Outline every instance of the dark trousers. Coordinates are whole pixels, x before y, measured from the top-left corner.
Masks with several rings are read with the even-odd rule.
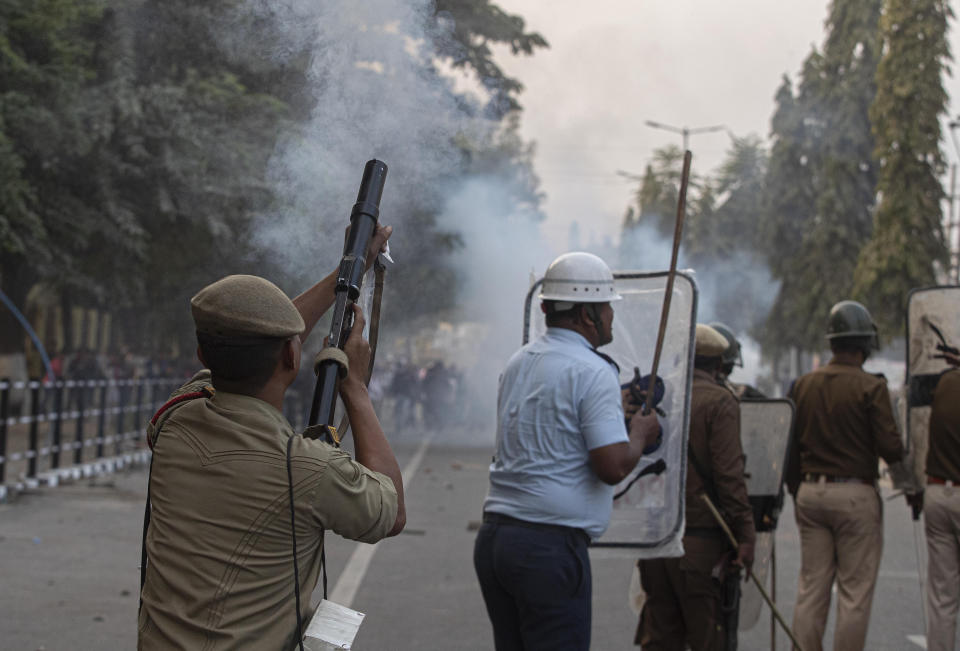
[[[719,537],[711,539],[685,536],[683,542],[685,550],[685,557],[641,560],[639,564],[641,584],[647,596],[641,614],[635,641],[645,651],[682,651],[689,648],[693,651],[719,651],[725,648],[724,631],[720,616],[721,582],[712,576],[714,567],[720,562],[729,547],[725,540]]]
[[[560,649],[571,651],[589,651],[591,630],[591,595],[592,581],[588,551],[588,537],[580,530],[555,528],[536,528],[501,522],[483,522],[475,543],[474,564],[493,629],[496,651],[553,651]]]

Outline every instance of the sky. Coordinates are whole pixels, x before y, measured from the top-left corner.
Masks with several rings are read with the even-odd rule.
[[[557,252],[567,249],[571,221],[579,221],[581,242],[606,235],[615,238],[635,186],[616,173],[620,170],[641,174],[653,150],[671,143],[681,146],[681,135],[645,126],[645,120],[693,128],[722,125],[738,136],[754,133],[766,139],[774,106],[773,98],[785,72],[794,80],[811,47],[823,45],[827,1],[709,0],[497,0],[505,11],[523,16],[529,30],[540,32],[551,45],[530,57],[513,57],[503,50],[497,62],[526,86],[520,100],[524,107],[521,134],[536,143],[535,167],[545,192],[543,234]],[[694,173],[705,174],[717,168],[730,141],[725,132],[691,135]],[[944,81],[949,95],[960,99],[960,82],[948,76]],[[954,22],[949,36],[953,53],[960,54],[960,42]],[[941,145],[950,162],[958,158],[949,138]],[[959,108],[956,100],[948,115],[955,115]]]

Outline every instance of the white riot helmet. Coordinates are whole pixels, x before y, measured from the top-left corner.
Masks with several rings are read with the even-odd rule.
[[[616,291],[613,274],[605,262],[597,256],[586,252],[570,252],[560,256],[551,263],[545,273],[539,296],[539,300],[556,301],[573,304],[580,303],[601,303],[620,300],[622,296]],[[564,307],[557,305],[558,310]]]

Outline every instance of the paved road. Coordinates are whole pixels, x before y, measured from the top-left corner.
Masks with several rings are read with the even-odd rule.
[[[1,649],[134,649],[140,536],[146,472],[140,469],[96,481],[36,491],[0,508],[0,643]],[[430,445],[425,448],[410,440],[398,446],[401,466],[407,468],[408,525],[404,534],[372,547],[331,537],[328,546],[331,588],[336,595],[353,595],[351,606],[368,614],[354,648],[369,650],[485,650],[493,648],[489,626],[472,569],[472,544],[486,486],[489,449]],[[912,522],[900,498],[885,505],[886,542],[867,649],[898,650],[923,648],[907,638],[923,634]],[[633,559],[628,551],[593,549],[594,650],[630,649],[636,619],[626,600]],[[788,506],[778,535],[778,601],[788,619],[791,615],[799,561],[799,546],[792,513]],[[740,649],[770,649],[768,617],[765,613],[759,626],[741,635]],[[786,637],[780,634],[776,648],[787,649]]]

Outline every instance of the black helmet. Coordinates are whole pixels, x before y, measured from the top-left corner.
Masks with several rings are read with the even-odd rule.
[[[863,339],[868,348],[879,349],[879,344],[877,328],[869,312],[861,303],[850,300],[845,300],[834,305],[831,309],[828,324],[827,339],[832,341],[838,339]]]
[[[721,322],[712,322],[709,325],[721,334],[728,341],[728,346],[722,354],[722,363],[725,365],[731,365],[743,367],[743,363],[741,345],[730,328]]]

